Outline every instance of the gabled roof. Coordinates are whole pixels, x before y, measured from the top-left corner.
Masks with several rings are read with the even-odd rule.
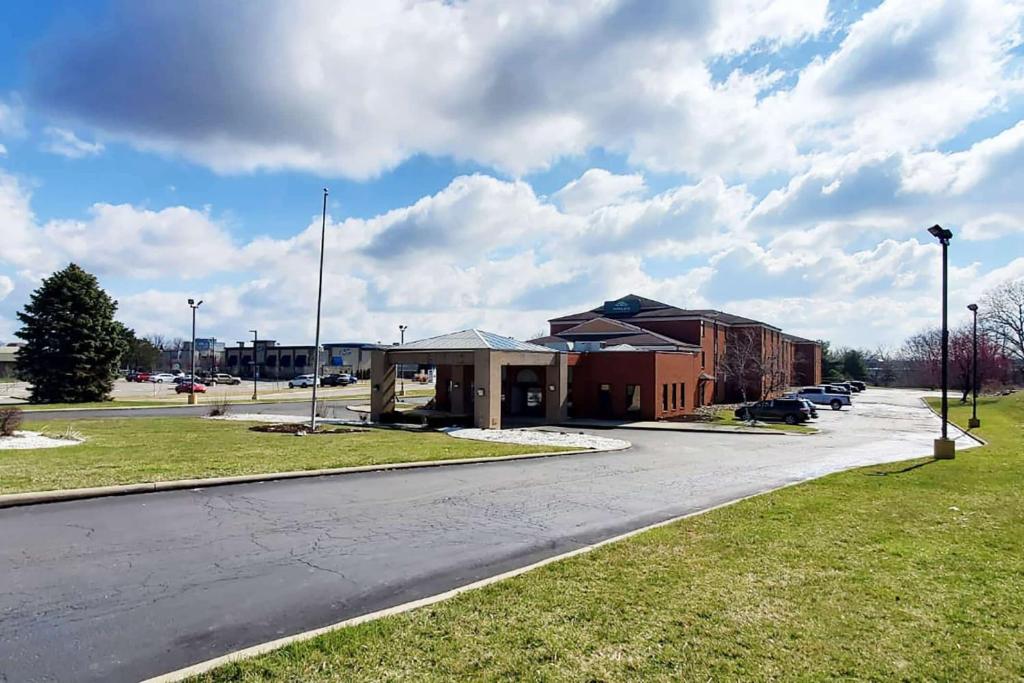
[[[389,351],[395,350],[484,350],[540,352],[551,353],[552,349],[477,329],[468,329],[447,334],[419,340],[388,348]]]
[[[604,345],[609,345],[628,344],[635,347],[672,346],[677,347],[679,350],[697,352],[701,350],[700,346],[676,340],[666,336],[652,332],[645,331],[641,334],[629,335],[604,340]]]
[[[815,341],[811,340],[787,333],[783,333],[783,338],[791,342],[799,344],[811,344],[820,345],[820,342]]]
[[[641,333],[645,331],[641,328],[621,320],[615,320],[604,317],[598,317],[593,319],[583,322],[560,332],[559,335],[583,334],[608,334],[633,333]]]
[[[775,326],[756,320],[712,309],[684,309],[643,297],[631,294],[617,300],[632,302],[637,308],[636,312],[624,316],[616,322],[634,320],[641,322],[646,319],[671,318],[680,318],[703,319],[728,325],[759,325],[778,330]],[[587,311],[563,316],[549,320],[554,323],[581,322],[605,317],[605,309],[603,305]]]

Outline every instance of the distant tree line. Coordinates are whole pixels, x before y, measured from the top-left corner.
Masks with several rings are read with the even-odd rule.
[[[978,321],[978,378],[979,390],[1024,382],[1024,279],[1006,282],[985,293],[979,302]],[[893,350],[879,349],[868,360],[877,382],[887,385],[938,387],[941,382],[942,333],[940,327],[931,327],[912,335],[898,348]],[[967,399],[973,387],[973,361],[974,349],[972,324],[968,322],[949,330],[949,371],[950,385],[962,392],[962,401]]]

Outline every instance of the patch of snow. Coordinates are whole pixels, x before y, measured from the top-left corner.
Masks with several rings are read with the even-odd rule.
[[[0,437],[0,450],[12,450],[31,449],[52,448],[76,445],[82,443],[82,441],[71,439],[59,439],[45,436],[37,432],[23,431],[16,431],[14,436],[6,437]]]
[[[230,413],[226,415],[216,416],[209,416],[205,419],[218,420],[269,423],[301,423],[309,420],[309,416],[285,415],[261,413]]]
[[[537,446],[550,446],[580,448],[589,448],[597,450],[607,450],[627,448],[631,445],[628,441],[579,433],[550,432],[525,429],[489,430],[474,428],[450,428],[443,430],[451,437],[484,441]]]

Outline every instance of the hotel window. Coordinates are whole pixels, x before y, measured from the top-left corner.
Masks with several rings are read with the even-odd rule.
[[[669,384],[663,384],[662,401],[662,411],[668,411],[669,407]]]
[[[236,355],[232,355],[228,356],[228,365],[231,366],[236,366],[238,363],[238,356]]]
[[[247,355],[243,355],[242,358],[242,364],[243,366],[247,366],[251,364],[252,360],[251,356]]]
[[[677,407],[677,385],[673,383],[671,387],[671,407],[674,411]]]
[[[280,367],[290,367],[292,360],[290,356],[284,356],[280,358]]]
[[[307,365],[307,357],[304,355],[296,355],[295,358],[295,367],[303,367]]]
[[[277,356],[267,356],[265,361],[266,367],[275,367],[277,363]]]
[[[679,408],[685,408],[685,395],[686,387],[685,383],[680,383],[679,386],[680,403]]]
[[[706,367],[705,356],[705,351],[702,350],[701,355],[701,366],[702,368]]]
[[[632,384],[626,384],[626,400],[627,412],[638,412],[641,410],[640,385]]]

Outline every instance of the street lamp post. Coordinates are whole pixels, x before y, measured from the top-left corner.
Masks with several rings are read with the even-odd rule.
[[[941,429],[941,437],[935,440],[933,446],[933,454],[936,459],[953,459],[955,455],[955,441],[948,438],[948,295],[948,247],[953,235],[951,231],[935,224],[927,231],[938,240],[942,247],[942,327],[941,350],[941,378],[942,388],[941,411],[942,424]]]
[[[404,375],[402,372],[402,367],[400,363],[398,366],[398,370],[400,377],[400,395],[404,397]],[[408,325],[399,324],[400,338],[400,344],[404,346],[404,336],[405,332],[408,328]]]
[[[326,212],[328,196],[328,190],[324,187],[323,194],[322,225],[317,304],[315,333],[314,366],[314,378],[312,396],[311,415],[310,424],[311,432],[315,432],[316,426],[316,407],[317,387],[320,377],[320,331],[324,257],[326,226]]]
[[[190,352],[190,388],[188,402],[190,404],[196,404],[195,387],[196,377],[195,372],[196,350],[195,346],[196,342],[196,311],[203,302],[201,299],[197,303],[194,299],[190,298],[186,301],[192,310],[192,330]]]
[[[973,350],[972,373],[972,416],[969,421],[969,428],[973,429],[980,427],[980,421],[977,416],[978,380],[978,348],[977,319],[978,305],[971,303],[967,308],[973,313]]]
[[[257,401],[257,390],[258,368],[256,361],[256,349],[258,338],[258,333],[256,329],[249,330],[253,335],[253,353],[252,357],[253,361],[253,389],[252,400]]]

